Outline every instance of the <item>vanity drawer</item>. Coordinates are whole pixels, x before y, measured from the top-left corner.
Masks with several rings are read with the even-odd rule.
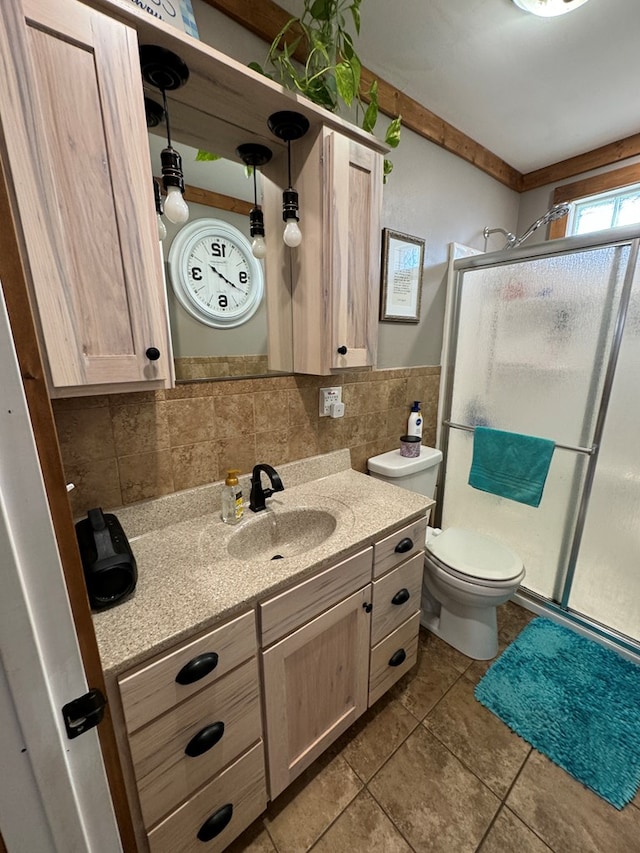
[[[194,853],[206,850],[206,853],[220,853],[256,818],[265,810],[267,801],[264,766],[264,749],[261,741],[214,779],[152,830],[147,836],[151,853]]]
[[[369,707],[374,703],[403,675],[416,663],[420,622],[420,613],[419,611],[372,649],[371,654],[369,689]]]
[[[371,645],[374,646],[416,612],[420,609],[424,563],[424,556],[421,552],[373,583],[372,605],[373,603]]]
[[[145,826],[150,827],[199,787],[262,737],[258,661],[254,658],[136,732],[130,738],[130,747]],[[185,752],[189,744],[191,754]]]
[[[178,703],[182,702],[243,662],[256,655],[257,645],[254,611],[250,611],[166,655],[119,679],[119,684],[127,730],[131,733]],[[189,683],[177,682],[178,677]]]
[[[367,584],[371,582],[371,573],[373,549],[370,547],[276,596],[260,604],[262,646],[267,647],[298,628]]]
[[[427,518],[423,517],[402,529],[381,540],[374,545],[374,566],[373,577],[378,578],[397,565],[420,551],[424,551],[426,534]]]

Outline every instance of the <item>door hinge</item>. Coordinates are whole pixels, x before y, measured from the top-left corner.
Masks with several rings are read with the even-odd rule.
[[[68,738],[73,739],[99,724],[103,718],[106,705],[106,699],[99,689],[93,688],[84,695],[62,706],[62,713]]]

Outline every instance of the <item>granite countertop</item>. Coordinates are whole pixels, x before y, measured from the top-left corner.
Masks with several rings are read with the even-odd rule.
[[[340,451],[306,461],[306,468],[295,462],[278,468],[286,488],[267,500],[268,511],[257,514],[246,511],[244,520],[236,525],[225,525],[219,518],[220,487],[203,487],[116,511],[128,536],[138,565],[138,583],[133,596],[114,607],[94,614],[94,623],[104,674],[110,678],[220,621],[244,611],[277,592],[354,553],[397,528],[424,515],[432,500],[344,467],[349,455]],[[336,519],[336,527],[320,545],[294,536],[289,546],[283,546],[284,559],[271,560],[271,553],[261,558],[244,560],[231,556],[226,547],[239,530],[246,534],[252,525],[278,523],[282,513],[303,508],[324,510]]]

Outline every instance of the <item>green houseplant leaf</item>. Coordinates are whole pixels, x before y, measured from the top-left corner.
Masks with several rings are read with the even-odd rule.
[[[273,40],[267,54],[266,63],[272,66],[282,84],[303,94],[317,104],[335,113],[342,101],[348,108],[356,103],[362,118],[362,126],[365,131],[373,133],[379,113],[378,83],[374,80],[364,98],[360,93],[361,73],[361,62],[356,50],[353,37],[347,26],[349,22],[359,36],[361,24],[361,0],[304,0],[303,10],[300,16],[290,18]],[[397,147],[400,141],[401,119],[397,118],[392,121],[387,130],[385,141],[392,148]],[[306,49],[306,60],[302,66],[294,58],[294,53],[302,46]],[[384,181],[394,166],[390,161],[384,160]],[[254,62],[249,66],[261,73],[265,73],[260,65]]]

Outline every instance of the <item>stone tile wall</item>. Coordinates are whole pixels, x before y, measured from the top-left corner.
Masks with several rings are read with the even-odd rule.
[[[110,508],[223,479],[229,467],[248,473],[258,461],[275,465],[346,447],[350,449],[353,469],[365,471],[367,458],[398,446],[400,436],[405,432],[411,402],[416,399],[423,401],[424,423],[423,444],[434,444],[440,368],[436,366],[348,373],[340,376],[322,377],[300,375],[184,384],[171,390],[53,400],[53,407],[67,481],[76,485],[70,496],[74,515],[82,515],[91,507]],[[346,413],[342,419],[319,418],[319,387],[342,385]]]

